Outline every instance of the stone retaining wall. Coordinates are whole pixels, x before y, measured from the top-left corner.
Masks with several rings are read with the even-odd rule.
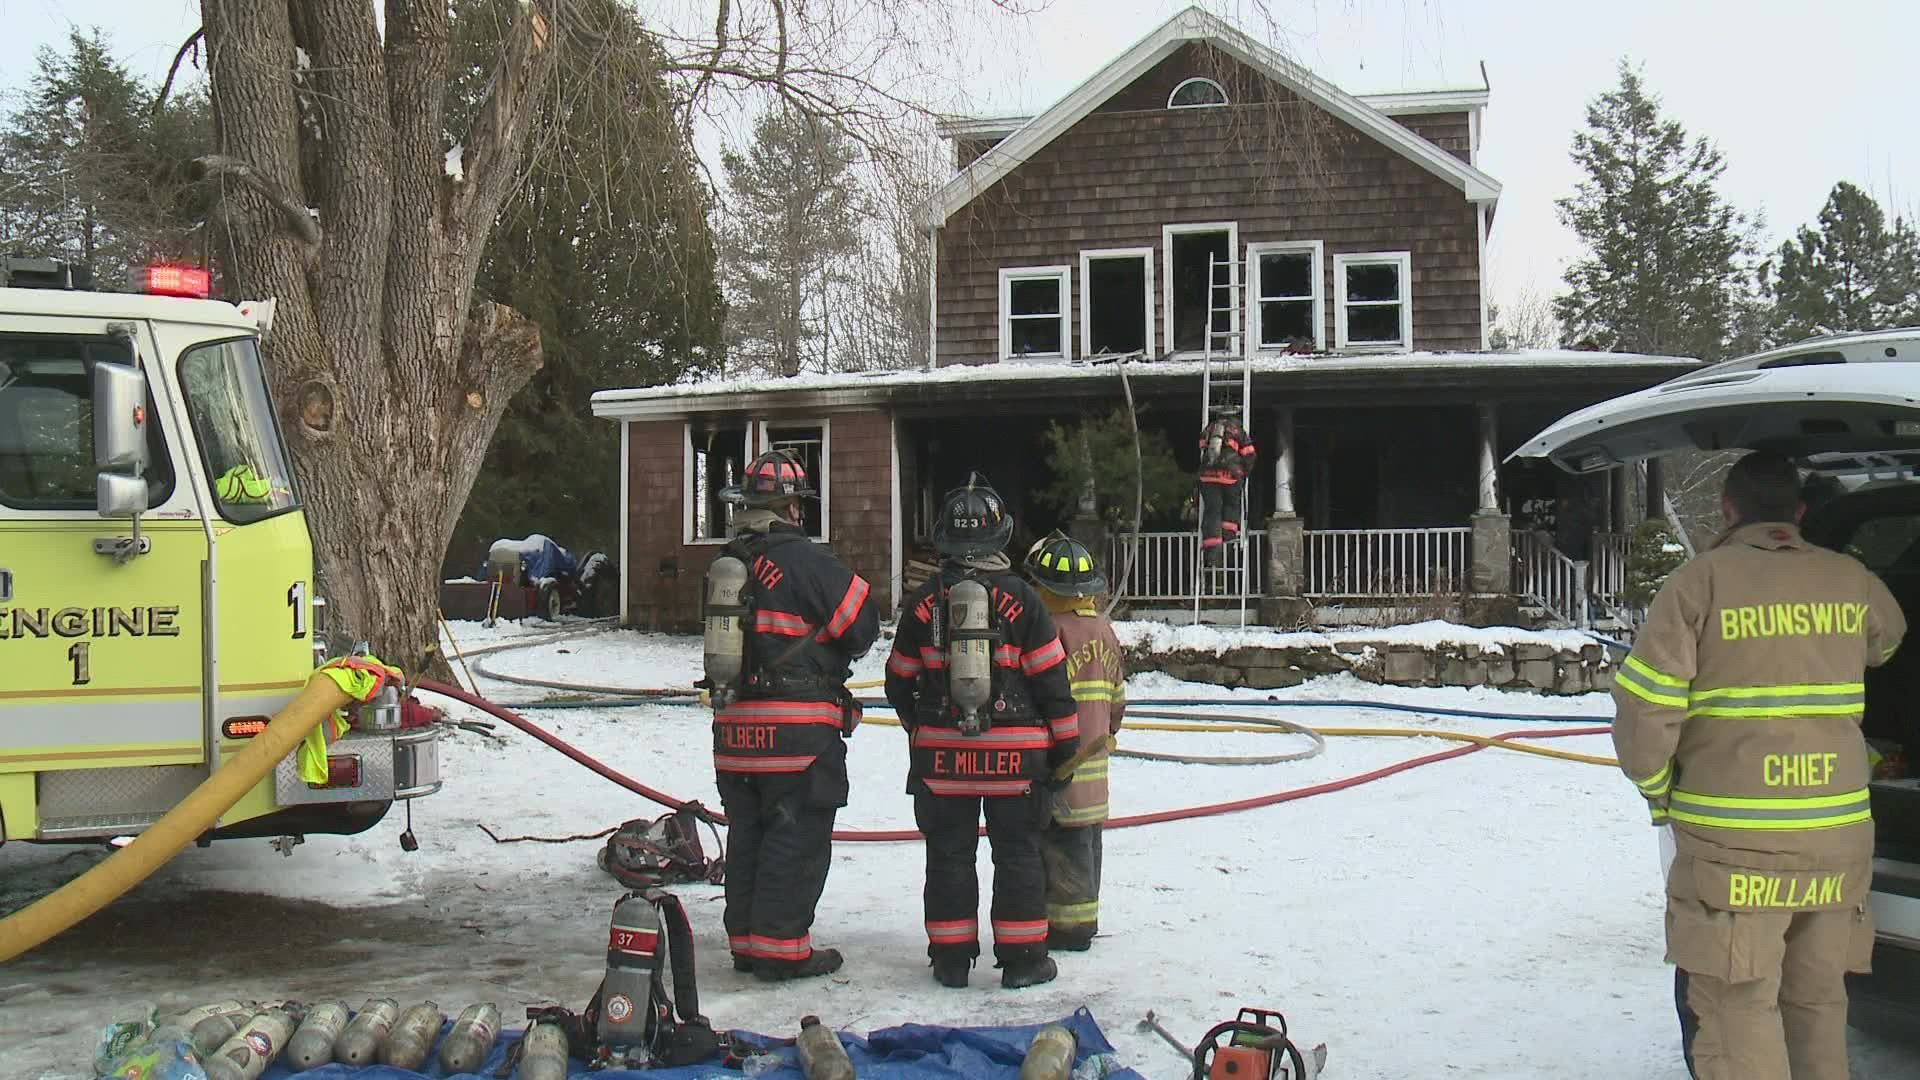
[[[1614,671],[1601,644],[1593,644],[1573,651],[1540,644],[1511,644],[1496,653],[1475,645],[1424,646],[1344,640],[1335,644],[1305,647],[1240,647],[1218,654],[1189,650],[1155,653],[1139,646],[1127,649],[1130,671],[1162,671],[1184,680],[1233,687],[1271,689],[1295,686],[1315,676],[1345,672],[1370,683],[1404,686],[1486,687],[1560,695],[1573,695],[1611,689]]]

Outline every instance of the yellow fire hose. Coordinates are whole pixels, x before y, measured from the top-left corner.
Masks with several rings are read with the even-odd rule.
[[[139,884],[207,830],[293,750],[320,721],[352,700],[331,678],[315,672],[301,693],[275,715],[269,725],[167,814],[101,863],[29,906],[0,919],[0,963],[7,962],[72,927]]]

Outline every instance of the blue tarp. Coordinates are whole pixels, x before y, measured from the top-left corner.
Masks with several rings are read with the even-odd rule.
[[[1043,1024],[981,1028],[955,1028],[910,1024],[874,1031],[864,1038],[843,1032],[839,1034],[859,1077],[877,1080],[1016,1080],[1026,1049]],[[357,1068],[335,1064],[297,1074],[279,1063],[265,1071],[261,1080],[419,1080],[445,1077],[430,1055],[427,1073],[380,1066]],[[582,1063],[574,1061],[568,1075],[577,1080],[702,1080],[743,1076],[741,1070],[724,1068],[717,1057],[712,1064],[669,1068],[588,1072]],[[1083,1008],[1058,1022],[1073,1031],[1078,1041],[1077,1061],[1113,1050],[1089,1011]],[[768,1080],[805,1080],[792,1046],[776,1047],[771,1037],[736,1031],[744,1039],[767,1047],[783,1061],[784,1068],[761,1074]],[[491,1078],[506,1056],[506,1051],[524,1032],[506,1031],[481,1071],[458,1076]],[[1145,1080],[1133,1070],[1119,1069],[1106,1075],[1121,1080]]]
[[[577,568],[575,559],[568,550],[543,534],[536,534],[520,540],[499,539],[494,542],[493,548],[507,547],[517,551],[525,578],[530,582],[573,574]],[[485,580],[490,576],[484,566],[478,578]]]

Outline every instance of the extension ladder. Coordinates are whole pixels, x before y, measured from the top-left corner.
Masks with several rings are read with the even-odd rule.
[[[1246,344],[1242,321],[1244,284],[1238,259],[1232,253],[1225,259],[1209,254],[1208,314],[1203,353],[1202,433],[1217,416],[1230,412],[1238,413],[1241,427],[1250,435],[1252,355]],[[1247,520],[1249,483],[1242,481],[1238,530],[1221,548],[1219,565],[1208,565],[1204,549],[1204,510],[1196,523],[1194,623],[1199,624],[1203,599],[1238,598],[1240,626],[1245,626],[1253,576],[1250,564]],[[1238,381],[1231,378],[1230,363],[1237,358],[1240,368]],[[1218,361],[1223,370],[1217,379],[1214,369]],[[1220,328],[1224,316],[1226,329]]]

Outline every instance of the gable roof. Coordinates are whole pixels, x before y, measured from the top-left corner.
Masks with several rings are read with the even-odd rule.
[[[1047,110],[1020,125],[1004,140],[945,183],[926,206],[925,224],[943,225],[951,216],[1172,53],[1189,43],[1206,41],[1461,190],[1467,200],[1478,203],[1496,202],[1502,187],[1493,178],[1390,119],[1386,113],[1343,90],[1219,18],[1196,7],[1188,7],[1115,59]]]
[[[1355,99],[1390,117],[1426,114],[1472,112],[1488,105],[1490,93],[1484,86],[1354,94]],[[1034,119],[1033,113],[988,117],[960,116],[944,116],[935,124],[937,134],[944,138],[1003,139]]]

